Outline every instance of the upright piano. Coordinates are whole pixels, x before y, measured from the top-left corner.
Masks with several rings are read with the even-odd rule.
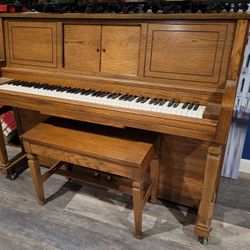
[[[6,66],[2,68],[2,76],[0,90],[0,103],[15,107],[19,122],[19,128],[22,133],[45,116],[54,116],[118,127],[132,127],[161,133],[160,155],[160,169],[158,197],[199,209],[195,226],[195,234],[206,240],[211,230],[211,221],[231,118],[237,84],[248,28],[249,14],[222,13],[218,14],[58,14],[27,13],[25,14],[0,14],[0,56],[6,60]]]

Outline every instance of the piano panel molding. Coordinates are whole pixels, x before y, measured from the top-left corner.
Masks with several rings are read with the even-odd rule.
[[[193,24],[175,23],[161,25],[157,24],[149,24],[147,41],[148,41],[145,72],[145,76],[156,77],[177,80],[189,81],[193,83],[195,81],[218,85],[223,85],[225,81],[226,77],[228,61],[233,37],[234,24],[230,22],[228,23],[202,23],[198,22]]]
[[[22,23],[9,21],[7,22],[8,30],[8,34],[7,41],[9,48],[9,57],[6,63],[21,65],[27,65],[49,67],[57,67],[57,38],[56,23],[24,22]]]

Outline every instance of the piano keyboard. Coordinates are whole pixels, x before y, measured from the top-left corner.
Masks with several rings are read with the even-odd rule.
[[[202,119],[206,106],[200,105],[196,103],[184,103],[177,100],[171,100],[155,98],[150,98],[142,96],[138,96],[129,94],[114,93],[106,91],[96,91],[92,89],[72,88],[63,86],[21,81],[14,80],[0,86],[0,90],[12,91],[21,93],[52,97],[57,98],[77,101],[97,104],[130,109],[148,111],[166,114],[170,114],[189,117],[198,118]]]

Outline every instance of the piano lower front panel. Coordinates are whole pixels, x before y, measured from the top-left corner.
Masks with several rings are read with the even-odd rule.
[[[198,208],[202,193],[206,159],[209,143],[204,141],[169,135],[162,135],[160,154],[160,166],[159,183],[158,194],[160,198],[168,200],[195,208]]]
[[[208,147],[208,143],[198,140],[181,137],[170,135],[162,135],[161,139],[160,158],[160,170],[158,194],[159,198],[196,208],[198,208],[201,197],[202,191],[205,167],[206,157]],[[28,130],[46,118],[46,116],[40,115],[39,112],[22,109],[16,109],[17,118],[19,123],[20,133],[22,133]],[[40,159],[41,165],[52,165],[54,161],[47,159]]]

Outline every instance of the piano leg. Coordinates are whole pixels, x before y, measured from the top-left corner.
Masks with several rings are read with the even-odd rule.
[[[158,179],[159,177],[159,160],[157,155],[151,162],[150,165],[151,181],[153,185],[153,187],[151,193],[150,202],[153,204],[157,204],[158,199],[157,198]]]
[[[30,169],[33,181],[36,191],[38,199],[38,201],[40,205],[44,205],[45,203],[45,197],[44,193],[42,177],[38,159],[37,156],[31,154],[27,154],[29,169]]]
[[[138,239],[142,239],[142,219],[143,201],[143,182],[141,181],[134,181],[133,184],[133,191],[132,189],[133,201],[134,218],[135,224],[135,237]]]
[[[203,244],[205,244],[209,238],[209,234],[212,228],[211,225],[211,221],[213,216],[213,212],[216,193],[217,185],[216,186],[218,176],[220,173],[221,166],[221,162],[222,146],[220,145],[210,145],[207,156],[205,172],[203,188],[202,196],[199,207],[194,233],[199,237],[199,241]]]
[[[5,166],[8,165],[8,158],[5,144],[4,137],[1,127],[0,128],[0,164],[1,166]]]

